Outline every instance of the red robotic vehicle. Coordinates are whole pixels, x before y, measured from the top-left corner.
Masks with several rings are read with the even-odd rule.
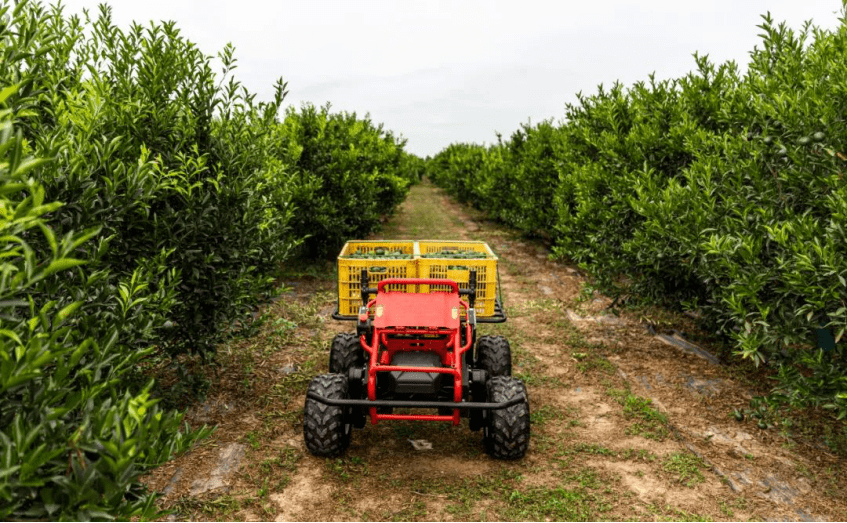
[[[526,388],[521,381],[511,376],[511,356],[508,341],[502,336],[477,336],[477,320],[474,307],[476,295],[476,272],[471,270],[468,289],[460,289],[456,281],[441,279],[390,278],[381,280],[376,288],[369,288],[367,271],[362,270],[362,306],[356,319],[356,334],[342,332],[333,339],[330,355],[330,373],[315,377],[308,388],[304,412],[304,439],[309,451],[318,456],[336,456],[350,445],[352,428],[364,428],[368,419],[372,425],[389,420],[442,421],[458,426],[462,417],[468,418],[471,430],[482,430],[486,453],[497,459],[519,459],[525,455],[530,441],[530,414]],[[418,293],[389,290],[420,285],[430,286],[430,292]],[[506,321],[499,302],[496,317],[480,319],[489,323]],[[395,413],[395,409],[433,409],[436,413]]]

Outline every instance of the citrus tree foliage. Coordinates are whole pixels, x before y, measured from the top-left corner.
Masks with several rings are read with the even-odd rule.
[[[99,227],[104,254],[91,269],[108,269],[113,279],[140,271],[146,275],[145,282],[172,300],[162,304],[171,328],[154,323],[155,342],[173,354],[187,350],[210,353],[220,331],[249,306],[253,296],[268,288],[270,270],[286,257],[295,243],[289,227],[292,189],[282,167],[264,161],[271,151],[265,144],[283,95],[284,84],[278,84],[276,100],[258,104],[228,73],[235,65],[230,47],[220,54],[225,69],[222,79],[216,78],[207,56],[181,36],[172,24],[132,27],[125,32],[113,25],[106,7],[91,21],[63,17],[59,12],[43,12],[39,6],[26,5],[17,26],[8,27],[10,61],[4,61],[3,83],[21,84],[21,93],[10,98],[11,107],[21,116],[22,127],[38,156],[56,159],[52,168],[38,171],[38,178],[51,198],[70,203],[57,212],[57,233]]]
[[[162,304],[168,297],[158,295],[145,280],[141,268],[126,279],[117,279],[114,289],[104,285],[110,274],[87,267],[99,263],[102,253],[92,239],[100,233],[100,227],[58,235],[53,217],[63,209],[63,203],[46,201],[44,188],[30,176],[34,171],[52,168],[50,163],[26,157],[27,146],[20,130],[13,130],[9,108],[0,112],[0,338],[0,519],[109,519],[115,516],[154,515],[153,498],[136,481],[144,471],[185,449],[208,430],[180,433],[181,414],[160,411],[150,393],[150,385],[133,393],[121,382],[133,367],[154,349],[138,349],[136,337],[150,337],[153,320],[159,315],[158,306],[144,311],[146,302]],[[92,307],[86,291],[94,290],[99,303]],[[0,104],[15,90],[11,86],[0,93]],[[76,257],[89,246],[89,260]]]
[[[311,256],[336,255],[343,243],[352,238],[363,237],[378,228],[382,216],[389,214],[405,197],[408,186],[417,175],[413,162],[403,150],[405,140],[399,139],[380,125],[373,124],[369,117],[357,118],[355,113],[329,113],[329,104],[321,108],[306,103],[300,110],[288,108],[283,124],[276,128],[275,135],[284,154],[283,158],[300,188],[292,202],[299,210],[291,224],[295,234],[305,238],[304,251]]]
[[[708,324],[733,342],[739,355],[780,369],[776,396],[792,403],[830,408],[842,419],[847,413],[847,364],[842,344],[828,351],[816,348],[816,333],[823,327],[839,342],[847,329],[847,246],[845,242],[847,141],[844,111],[847,100],[847,22],[830,32],[807,25],[797,32],[764,16],[760,44],[751,52],[749,70],[743,75],[734,63],[715,64],[695,54],[696,70],[679,79],[659,81],[652,77],[627,88],[620,84],[578,97],[578,103],[567,105],[563,122],[524,126],[507,140],[488,147],[455,143],[428,161],[427,174],[448,191],[527,233],[552,237],[556,254],[589,268],[603,288],[616,295],[629,294],[702,312]]]

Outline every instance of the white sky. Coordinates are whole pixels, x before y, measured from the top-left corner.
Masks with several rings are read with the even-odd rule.
[[[596,1],[592,2],[468,0],[418,2],[353,0],[271,1],[249,0],[112,0],[115,23],[125,28],[130,21],[175,20],[184,34],[210,56],[216,54],[228,41],[234,44],[239,65],[235,75],[260,99],[270,99],[274,80],[281,75],[289,84],[288,104],[331,102],[333,109],[369,113],[374,120],[408,139],[407,150],[422,156],[435,153],[453,142],[493,142],[496,130],[508,137],[522,122],[564,117],[564,103],[574,102],[577,91],[592,92],[599,83],[612,84],[617,78],[629,85],[653,72],[660,78],[679,77],[694,68],[692,53],[697,50],[718,62],[733,60],[744,66],[757,39],[760,14],[770,11],[774,19],[798,28],[807,19],[824,28],[837,27],[840,0]],[[80,12],[83,7],[96,8],[98,0],[65,0],[66,14]]]

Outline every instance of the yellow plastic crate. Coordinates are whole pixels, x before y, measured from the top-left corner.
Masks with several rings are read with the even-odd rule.
[[[460,289],[468,289],[470,270],[475,268],[477,275],[477,287],[475,309],[478,317],[494,316],[497,284],[497,257],[485,242],[471,241],[417,241],[417,272],[419,278],[449,279],[458,282]],[[430,254],[473,251],[485,254],[487,258],[477,259],[422,258],[422,255]],[[421,285],[417,292],[429,292],[432,286],[436,290],[447,290],[448,287]]]
[[[369,286],[375,288],[378,282],[387,278],[417,278],[416,249],[416,241],[379,241],[350,241],[346,243],[338,258],[338,300],[339,314],[346,316],[354,316],[358,314],[359,308],[362,304],[361,295],[361,269],[368,269]],[[349,258],[350,254],[363,253],[373,253],[377,248],[382,248],[392,251],[400,249],[404,254],[412,255],[413,259],[359,259]],[[388,288],[395,291],[416,292],[418,287],[414,285],[393,285]]]

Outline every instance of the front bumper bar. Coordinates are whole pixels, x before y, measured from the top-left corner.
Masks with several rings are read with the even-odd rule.
[[[466,410],[497,410],[504,409],[525,401],[525,397],[520,395],[501,403],[477,402],[430,401],[400,400],[381,400],[353,399],[335,399],[323,397],[313,392],[307,392],[307,398],[311,399],[330,406],[343,407],[369,407],[418,408],[444,408]]]

